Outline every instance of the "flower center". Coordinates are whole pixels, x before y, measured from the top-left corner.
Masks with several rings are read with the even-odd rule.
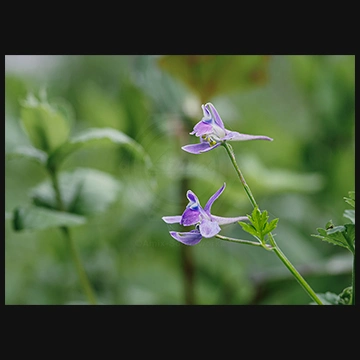
[[[219,140],[225,137],[225,135],[226,135],[224,130],[219,126],[217,124],[213,124],[212,127],[213,131],[213,135],[217,136],[219,139]]]
[[[217,143],[222,141],[226,134],[226,132],[212,120],[211,127],[211,132],[202,135],[202,139],[203,139],[208,142],[211,146],[213,146]]]
[[[202,138],[206,141],[212,146],[216,144],[217,142],[217,141],[213,139],[210,135],[202,135]]]

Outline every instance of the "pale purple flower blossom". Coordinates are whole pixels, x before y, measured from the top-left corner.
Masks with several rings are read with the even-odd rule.
[[[234,141],[259,140],[265,140],[272,141],[273,139],[269,137],[260,135],[253,135],[243,134],[225,129],[223,122],[215,107],[210,102],[202,106],[204,116],[201,121],[196,124],[190,134],[200,138],[200,143],[187,145],[183,146],[182,149],[190,153],[197,154],[209,151],[221,145],[225,140]]]
[[[184,226],[190,226],[195,225],[195,229],[188,232],[180,232],[170,231],[170,235],[176,240],[187,245],[195,245],[201,241],[202,237],[211,238],[221,231],[220,225],[230,224],[235,222],[248,220],[248,216],[232,217],[223,217],[212,215],[210,211],[213,203],[221,194],[225,190],[226,183],[209,199],[204,208],[203,209],[196,195],[190,190],[188,190],[186,195],[189,201],[189,202],[185,210],[181,216],[166,216],[161,218],[168,224],[179,223]]]

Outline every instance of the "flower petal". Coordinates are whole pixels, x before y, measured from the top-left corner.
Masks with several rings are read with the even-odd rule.
[[[195,245],[201,241],[202,237],[202,236],[198,230],[192,230],[189,232],[175,232],[171,231],[170,234],[174,239],[186,245],[191,245],[189,246]]]
[[[212,127],[211,123],[206,123],[206,122],[202,120],[194,126],[193,131],[189,134],[194,135],[195,133],[195,136],[199,137],[203,135],[212,133],[212,131],[213,127]]]
[[[216,148],[221,145],[221,142],[216,143],[215,145],[211,146],[208,148],[200,152],[203,153],[207,152],[209,151],[215,148]]]
[[[191,203],[196,203],[197,205],[201,205],[200,204],[199,200],[195,194],[195,193],[190,190],[188,190],[186,194],[186,195],[188,199]]]
[[[180,148],[187,152],[194,154],[199,154],[203,152],[206,152],[220,145],[220,143],[215,144],[214,146],[210,146],[208,142],[200,142],[202,143],[186,145]]]
[[[200,220],[200,211],[199,209],[195,209],[187,208],[183,213],[181,219],[180,224],[184,226],[190,226],[195,224],[199,222]]]
[[[233,217],[223,217],[212,215],[211,216],[212,220],[216,221],[219,225],[222,225],[235,223],[239,221],[244,221],[249,220],[247,216]]]
[[[164,216],[163,218],[162,216],[162,220],[169,224],[178,223],[180,223],[182,216]]]
[[[212,115],[210,111],[206,106],[208,105],[208,103],[206,104],[201,106],[203,111],[204,116],[203,116],[202,120],[208,121],[212,119]]]
[[[224,190],[226,186],[226,183],[224,183],[222,187],[213,195],[211,197],[206,204],[204,208],[205,212],[207,212],[210,216],[210,213],[211,207],[213,203],[221,194]]]
[[[265,136],[255,135],[242,134],[238,132],[232,131],[227,131],[227,133],[223,140],[239,141],[256,140],[264,140],[273,141],[273,139],[269,137]]]
[[[212,221],[207,219],[203,219],[199,225],[199,229],[202,236],[206,238],[210,238],[214,236],[220,232],[221,230],[218,223],[216,221]]]
[[[212,116],[215,121],[215,123],[223,129],[225,129],[223,122],[221,118],[216,109],[212,103],[208,102],[205,106],[206,107],[208,107],[210,111],[213,116]]]

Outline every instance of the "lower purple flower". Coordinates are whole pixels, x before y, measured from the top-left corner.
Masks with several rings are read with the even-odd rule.
[[[209,238],[213,237],[221,231],[220,225],[230,224],[235,222],[248,220],[248,216],[232,217],[223,217],[212,215],[210,211],[213,203],[221,194],[224,190],[226,185],[225,183],[209,200],[203,209],[196,195],[190,190],[188,190],[186,195],[189,201],[182,215],[174,216],[166,216],[161,218],[168,224],[179,223],[184,226],[190,226],[195,225],[195,229],[188,232],[180,232],[170,231],[170,235],[176,240],[187,245],[195,245],[201,241],[202,237]]]

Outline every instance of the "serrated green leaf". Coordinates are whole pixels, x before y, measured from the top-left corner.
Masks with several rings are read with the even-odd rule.
[[[336,227],[326,230],[321,228],[317,228],[317,230],[320,235],[312,234],[311,236],[319,238],[324,241],[331,243],[331,244],[340,246],[352,251],[351,246],[351,244],[349,248],[349,243],[347,239],[346,238],[346,232],[347,230],[345,226],[336,226]]]
[[[45,152],[39,149],[35,148],[31,146],[19,146],[14,149],[10,152],[6,152],[6,159],[8,160],[12,160],[18,158],[25,158],[38,163],[44,166],[47,162],[48,156]]]
[[[54,227],[65,226],[69,227],[82,225],[86,222],[86,218],[83,216],[72,214],[66,212],[62,212],[32,205],[27,206],[19,207],[14,210],[13,217],[13,226],[15,231],[28,230],[37,230],[50,228]]]
[[[98,170],[83,168],[78,168],[71,172],[63,172],[59,174],[59,186],[62,197],[62,201],[67,212],[82,215],[90,215],[105,211],[117,198],[121,186],[118,180],[108,174]],[[30,196],[35,205],[53,209],[57,209],[58,205],[54,190],[50,181],[46,180],[31,190]]]
[[[318,233],[322,236],[327,236],[327,231],[326,230],[321,228],[317,228]]]
[[[151,161],[148,155],[144,150],[141,145],[125,134],[115,129],[109,128],[91,128],[82,132],[65,143],[52,154],[49,159],[49,167],[58,167],[64,160],[68,156],[74,152],[82,148],[95,145],[104,145],[112,143],[125,146],[137,156],[141,158],[149,168],[151,165]]]
[[[251,215],[249,219],[256,229],[258,230],[262,223],[261,220],[261,213],[260,211],[256,206],[253,210]]]
[[[263,234],[265,234],[265,229],[267,225],[268,218],[269,218],[268,214],[266,210],[265,210],[261,213],[259,227],[262,231]]]
[[[267,210],[265,210],[260,214],[262,215],[261,218],[262,221],[265,222],[267,221],[269,217],[268,214]]]
[[[348,198],[344,198],[346,202],[350,205],[355,208],[355,200],[350,199]]]
[[[251,225],[242,222],[242,226],[244,230],[254,236],[262,242],[264,242],[266,235],[276,228],[279,219],[275,219],[268,223],[269,216],[267,211],[265,209],[262,213],[256,206],[252,212],[251,216],[248,215]]]
[[[355,224],[355,210],[345,210],[343,216],[347,218],[354,224]]]
[[[268,223],[266,225],[264,232],[264,234],[267,234],[274,230],[277,226],[277,224],[279,220],[279,218],[275,218],[277,219],[274,219]]]
[[[355,253],[355,224],[345,224],[344,226],[346,230],[345,235],[346,240],[349,248],[351,252]]]
[[[33,95],[29,95],[26,100],[21,103],[21,122],[33,145],[37,148],[49,154],[66,141],[69,135],[70,127],[62,112],[59,111],[47,102],[37,100]]]
[[[258,233],[256,229],[253,227],[254,226],[243,222],[239,222],[239,223],[243,229],[245,231],[256,237],[258,237]]]
[[[346,202],[350,205],[355,208],[355,191],[349,191],[348,193],[349,197],[344,197],[345,202]]]
[[[343,225],[339,225],[329,229],[328,228],[326,232],[328,236],[329,235],[333,235],[331,234],[341,233],[345,231],[345,227]]]

